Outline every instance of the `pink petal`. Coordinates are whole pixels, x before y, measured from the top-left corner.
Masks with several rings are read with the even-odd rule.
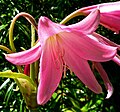
[[[84,34],[80,32],[79,33],[77,32],[68,32],[70,33],[64,32],[62,32],[58,34],[59,36],[60,38],[61,36],[61,41],[63,41],[62,45],[63,45],[65,49],[66,47],[71,50],[71,51],[76,53],[76,54],[84,59],[89,60],[100,62],[102,61],[102,62],[110,60],[116,55],[117,47],[113,47],[109,46],[106,45],[96,41],[90,38]]]
[[[94,32],[92,35],[94,39],[95,38],[102,43],[106,44],[107,45],[113,46],[114,47],[118,47],[118,49],[120,49],[120,45],[117,44],[112,41],[111,41],[105,37],[101,35]]]
[[[118,34],[120,30],[120,24],[118,24],[120,20],[120,15],[119,17],[120,13],[120,10],[118,14],[119,15],[115,15],[112,11],[112,13],[108,12],[110,13],[102,13],[100,19],[100,21],[101,25],[102,25],[107,28],[111,30],[116,32]]]
[[[69,28],[73,30],[80,30],[85,33],[89,34],[94,32],[97,28],[99,24],[100,16],[100,12],[97,8],[96,10],[92,11],[86,18],[79,22],[78,23],[67,26],[63,26],[63,28]]]
[[[66,31],[68,32],[72,30],[80,30],[84,32],[85,33],[93,33],[96,29],[99,23],[100,14],[99,10],[96,9],[95,11],[91,12],[89,16],[88,16],[80,22],[72,25],[67,26],[58,24],[53,22],[46,17],[40,17],[38,25],[38,33],[40,40],[41,44],[42,43],[50,37],[61,32]]]
[[[107,75],[107,74],[100,63],[94,62],[95,67],[100,74],[100,75],[102,78],[104,82],[106,88],[108,92],[106,99],[110,98],[113,93],[113,87]]]
[[[91,70],[88,63],[85,59],[83,59],[77,55],[77,52],[73,52],[72,50],[67,47],[65,47],[65,53],[64,58],[63,56],[65,62],[68,66],[75,74],[86,86],[94,92],[96,93],[100,93],[102,92],[102,88],[101,87],[98,83]]]
[[[120,45],[117,44],[111,41],[105,37],[101,35],[94,32],[91,36],[90,34],[89,37],[104,44],[109,45],[115,47],[117,47],[118,50],[120,50]],[[117,64],[120,66],[120,57],[117,53],[115,57],[114,56],[112,60]]]
[[[106,3],[95,5],[82,8],[76,11],[77,12],[81,12],[85,14],[86,15],[87,15],[92,11],[98,8],[99,6],[100,12],[100,24],[107,28],[112,29],[110,30],[117,32],[115,33],[119,33],[120,29],[120,25],[118,24],[120,20],[120,15],[119,17],[120,13],[120,2],[112,2],[110,3]]]
[[[118,64],[120,67],[120,56],[118,55],[116,56],[112,59],[116,64]]]
[[[96,9],[99,7],[101,13],[105,13],[109,12],[107,13],[115,11],[120,11],[120,1],[116,2],[103,3],[99,4],[86,7],[84,7],[76,11],[80,11],[81,13],[81,11],[86,13],[87,14]]]
[[[55,38],[53,37],[52,37],[48,39],[45,44],[43,51],[41,55],[40,66],[40,71],[39,76],[40,74],[40,80],[38,88],[37,100],[38,104],[43,105],[50,99],[53,93],[56,89],[61,79],[62,75],[63,68],[62,67],[62,62],[59,56],[60,56],[60,51],[57,45],[57,42],[55,42]]]
[[[42,43],[47,39],[55,34],[59,33],[59,32],[63,31],[60,26],[53,22],[49,19],[46,17],[40,17],[38,25],[38,35],[40,39],[41,44]]]
[[[39,41],[35,46],[28,50],[16,53],[6,54],[5,53],[5,58],[10,62],[16,65],[27,65],[32,63],[39,59],[41,54],[41,49]]]

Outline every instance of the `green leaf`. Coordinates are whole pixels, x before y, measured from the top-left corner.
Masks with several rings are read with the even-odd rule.
[[[35,88],[37,88],[35,84],[30,78],[30,77],[27,76],[27,75],[20,73],[13,72],[9,70],[8,71],[2,72],[0,72],[0,77],[5,77],[14,79],[17,84],[18,85],[23,96],[25,100],[26,104],[28,108],[33,109],[37,107],[38,106],[37,103],[37,99],[36,101],[37,97],[36,99],[37,95],[37,89]],[[8,96],[7,103],[9,101],[9,97]]]
[[[8,70],[4,72],[0,72],[0,77],[3,77],[15,79],[20,78],[25,79],[35,86],[35,83],[30,79],[31,78],[26,75],[22,73],[11,72],[13,71],[10,70]]]
[[[7,25],[8,27],[8,24],[4,25],[2,25],[0,26],[0,30],[4,29]]]
[[[13,85],[16,84],[12,82],[7,91],[5,95],[4,102],[5,100],[6,107],[9,103],[10,97],[13,89]]]
[[[4,83],[0,86],[0,90],[6,86],[6,84],[10,81],[9,77],[8,79],[4,81]]]

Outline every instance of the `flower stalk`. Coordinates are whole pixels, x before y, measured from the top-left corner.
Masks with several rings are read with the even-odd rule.
[[[61,24],[65,24],[66,23],[73,18],[81,15],[87,15],[85,13],[81,12],[78,10],[75,11],[63,19],[60,23]]]
[[[34,62],[32,65],[31,63],[30,76],[31,77],[26,76],[26,75],[21,73],[23,73],[22,67],[17,65],[16,66],[18,70],[19,73],[14,73],[10,71],[0,72],[0,77],[4,77],[13,78],[15,82],[16,82],[19,87],[24,99],[26,103],[26,105],[30,110],[35,111],[38,106],[36,98],[37,96],[37,86],[35,82],[35,77],[36,77],[34,73],[35,69]],[[14,17],[10,26],[9,33],[9,41],[11,49],[11,50],[5,46],[1,45],[0,44],[0,49],[1,49],[9,53],[17,52],[16,51],[16,49],[14,43],[13,34],[14,26],[16,21],[20,16],[24,16],[32,25],[31,26],[31,47],[33,47],[35,43],[35,28],[37,31],[37,26],[36,22],[32,16],[27,13],[21,12],[23,13],[20,13]],[[31,101],[32,99],[32,103]]]
[[[35,63],[31,63],[33,64],[30,64],[30,77],[35,83]],[[33,47],[35,43],[35,30],[33,26],[31,24],[31,47]]]
[[[5,51],[9,53],[13,53],[13,51],[12,51],[7,47],[3,45],[0,45],[0,49]]]
[[[16,50],[13,40],[14,42],[13,36],[13,32],[15,23],[18,18],[22,16],[26,18],[34,27],[37,31],[37,25],[35,19],[29,14],[24,12],[20,12],[22,13],[17,14],[13,19],[10,26],[9,33],[9,40],[10,46],[13,52],[16,52]]]
[[[14,43],[13,34],[14,26],[16,21],[20,16],[24,16],[35,28],[36,29],[37,29],[36,25],[37,27],[36,22],[32,16],[27,13],[22,12],[18,14],[13,18],[13,19],[10,26],[9,31],[9,40],[10,46],[12,50],[12,52],[16,52],[16,49]],[[22,66],[16,66],[19,72],[23,73],[23,71],[21,67]]]

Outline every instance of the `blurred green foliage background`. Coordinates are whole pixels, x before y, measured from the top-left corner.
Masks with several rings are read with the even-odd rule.
[[[83,84],[82,84],[74,74],[70,74],[70,71],[67,71],[66,76],[67,77],[63,77],[62,81],[61,81],[59,86],[53,95],[51,99],[47,104],[43,106],[39,106],[39,112],[94,112],[119,112],[120,110],[120,75],[120,69],[116,64],[111,61],[106,63],[102,63],[112,83],[114,88],[114,92],[111,98],[106,100],[105,98],[107,93],[102,80],[99,75],[96,72],[96,76],[100,84],[102,85],[103,89],[103,93],[98,95],[92,92]],[[115,0],[0,0],[0,43],[1,45],[5,45],[10,48],[9,45],[8,32],[11,21],[15,15],[19,13],[20,12],[26,12],[30,14],[38,21],[39,17],[41,16],[45,16],[49,17],[52,21],[56,22],[60,22],[63,19],[69,14],[78,9],[87,6],[101,3],[117,1]],[[21,94],[17,88],[15,83],[13,79],[0,78],[0,112],[28,112],[24,101]],[[31,35],[30,30],[30,24],[25,19],[21,17],[16,23],[14,31],[14,39],[15,45],[18,51],[20,51],[22,46],[27,49],[31,48],[30,47],[30,39]],[[119,44],[120,44],[120,35],[115,35],[114,32],[108,30],[101,26],[100,25],[97,31],[98,32],[111,40]],[[0,71],[4,71],[10,69],[13,71],[16,71],[16,67],[15,67],[5,60],[4,57],[3,52],[5,51],[0,50]],[[67,24],[78,22],[82,18],[78,17],[73,19]]]

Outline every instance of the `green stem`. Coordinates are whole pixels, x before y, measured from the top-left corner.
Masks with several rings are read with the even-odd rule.
[[[38,85],[39,80],[38,82],[39,77],[38,79],[39,74],[38,76],[39,70],[39,60],[35,62],[35,76],[36,84]]]
[[[35,83],[35,67],[33,62],[31,65],[30,63],[30,77]]]
[[[35,63],[31,63],[33,64],[30,64],[30,77],[35,83]],[[33,47],[35,43],[35,30],[33,26],[31,24],[31,47]]]
[[[1,49],[9,53],[13,53],[13,51],[12,51],[8,48],[6,46],[0,45],[0,49]]]
[[[10,46],[13,52],[16,52],[16,50],[13,40],[13,31],[16,20],[21,16],[25,17],[34,27],[37,31],[37,25],[35,20],[30,14],[23,12],[22,12],[18,14],[14,17],[10,26],[9,33],[9,38]]]
[[[35,20],[30,14],[23,12],[22,12],[18,14],[14,17],[10,26],[9,33],[9,40],[10,46],[13,52],[16,52],[16,50],[13,40],[14,42],[13,35],[13,31],[16,20],[21,16],[25,17],[34,27],[37,31],[37,25]],[[23,72],[22,68],[20,67],[22,66],[17,66],[17,68],[19,72]]]
[[[18,70],[18,72],[23,73],[23,70],[21,66],[16,65],[16,66]]]
[[[35,43],[35,30],[32,24],[31,27],[31,47],[33,47]]]
[[[64,24],[73,18],[80,15],[86,15],[81,11],[78,10],[74,11],[74,12],[70,14],[60,22],[60,24]]]

